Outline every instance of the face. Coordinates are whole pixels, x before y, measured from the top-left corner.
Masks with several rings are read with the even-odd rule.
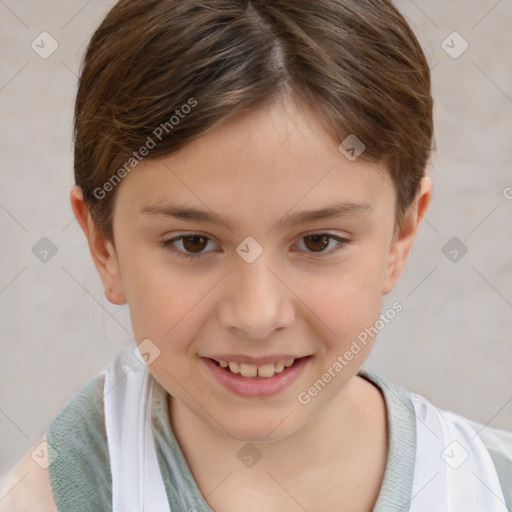
[[[111,302],[128,302],[135,341],[150,347],[150,371],[174,399],[176,406],[201,419],[215,431],[242,441],[273,441],[287,436],[327,409],[358,370],[373,345],[371,339],[337,375],[307,404],[299,399],[344,352],[365,328],[374,325],[381,311],[382,296],[391,290],[400,274],[416,228],[416,216],[401,233],[395,233],[395,194],[385,169],[376,164],[348,160],[325,133],[312,112],[286,98],[222,124],[181,151],[159,161],[142,161],[118,186],[113,222],[115,246],[110,245],[107,264],[98,268]],[[260,364],[256,371],[274,373],[273,377],[246,377],[229,371],[213,360]],[[271,364],[295,358],[295,363],[281,371]],[[254,366],[242,367],[249,376]]]

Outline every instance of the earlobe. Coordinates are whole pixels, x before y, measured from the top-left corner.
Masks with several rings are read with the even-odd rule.
[[[110,302],[117,305],[121,305],[127,302],[117,254],[113,243],[103,237],[97,228],[92,218],[87,205],[83,199],[83,195],[80,187],[74,186],[70,194],[71,205],[76,218],[85,234],[93,261],[102,281],[104,289],[105,295]]]
[[[394,234],[393,240],[391,244],[385,275],[382,286],[382,294],[385,295],[392,291],[404,269],[407,259],[417,233],[420,223],[424,216],[429,205],[432,193],[432,182],[430,178],[426,176],[421,179],[420,190],[413,203],[407,210],[402,223],[398,230]]]

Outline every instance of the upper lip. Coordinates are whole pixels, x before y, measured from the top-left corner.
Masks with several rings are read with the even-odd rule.
[[[260,366],[267,364],[274,363],[281,361],[285,362],[286,361],[292,359],[298,359],[302,357],[308,357],[306,356],[299,356],[291,354],[281,354],[271,355],[263,357],[257,358],[242,355],[228,354],[222,354],[220,355],[207,356],[211,359],[218,361],[222,360],[228,362],[228,361],[240,363],[245,364],[250,364]]]

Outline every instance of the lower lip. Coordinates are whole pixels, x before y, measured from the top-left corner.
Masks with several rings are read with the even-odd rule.
[[[247,397],[260,397],[273,395],[278,393],[293,383],[299,376],[310,360],[311,356],[307,356],[299,359],[290,367],[286,368],[281,373],[275,373],[274,376],[268,378],[256,377],[244,377],[239,374],[234,373],[221,367],[211,359],[207,358],[201,358],[219,382],[232,392],[240,396]]]

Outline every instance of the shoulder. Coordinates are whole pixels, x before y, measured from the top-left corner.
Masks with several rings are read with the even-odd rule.
[[[508,508],[512,510],[512,432],[507,431],[492,427],[482,424],[455,412],[443,409],[433,406],[442,417],[445,424],[448,423],[453,430],[459,432],[461,442],[465,442],[468,450],[475,448],[474,456],[479,460],[481,456],[478,451],[483,449],[482,454],[487,452],[490,457],[490,462],[494,468],[494,472],[499,482],[505,503]],[[480,463],[484,469],[486,467],[483,460]],[[422,396],[416,395],[416,398],[425,400]]]
[[[433,407],[446,418],[450,419],[455,422],[454,427],[465,432],[468,442],[483,446],[490,456],[507,506],[512,510],[512,432],[484,425],[454,412],[440,408],[426,398],[412,391],[389,382],[367,369],[360,369],[359,374],[377,384],[384,394],[386,399],[386,404],[390,413],[388,421],[392,441],[391,447],[396,455],[395,459],[403,463],[410,455],[412,443],[407,443],[408,438],[417,443],[417,431],[418,419],[424,424],[424,404]],[[404,471],[400,476],[400,484],[414,472],[414,460],[409,471]]]
[[[104,396],[104,374],[100,374],[83,386],[62,411],[50,424],[46,431],[50,464],[50,476],[55,499],[59,508],[63,510],[83,510],[84,508],[101,511],[111,509],[112,491],[110,460],[105,423],[103,394]]]
[[[100,511],[111,510],[112,495],[110,461],[104,417],[103,401],[104,375],[100,374],[91,380],[82,387],[48,426],[45,436],[27,453],[11,472],[0,483],[0,512],[56,512],[60,510],[95,510]]]
[[[419,400],[420,404],[428,404],[442,414],[444,421],[448,421],[457,429],[462,432],[469,442],[481,442],[491,457],[498,474],[506,474],[508,478],[508,486],[512,480],[512,432],[482,424],[472,419],[453,411],[447,410],[437,406],[430,402],[424,397],[415,393],[409,392],[409,399]]]
[[[7,476],[6,474],[0,483],[0,505],[2,511],[11,512],[39,511],[50,512],[58,512],[54,498],[49,474],[48,453],[45,448],[47,439],[45,434],[23,457]]]
[[[504,462],[512,466],[512,432],[493,427],[491,427],[479,423],[470,419],[465,419],[472,427],[491,453],[492,455],[493,453]]]
[[[472,427],[476,434],[482,441],[490,455],[494,464],[504,495],[507,505],[512,507],[512,432],[484,425],[466,418],[467,423]]]

